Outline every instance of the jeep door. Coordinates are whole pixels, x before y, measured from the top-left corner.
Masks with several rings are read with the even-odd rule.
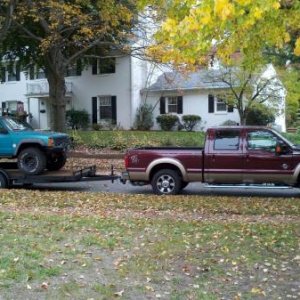
[[[264,129],[257,129],[255,130],[248,130],[246,134],[245,143],[246,152],[244,166],[245,166],[244,173],[244,182],[249,183],[283,183],[290,184],[295,166],[292,151],[288,145],[270,130]],[[284,150],[280,155],[276,151],[276,147],[279,143]]]
[[[0,121],[0,156],[3,157],[8,157],[12,156],[13,149],[12,148],[12,140],[11,136],[9,132],[3,124],[1,120]]]

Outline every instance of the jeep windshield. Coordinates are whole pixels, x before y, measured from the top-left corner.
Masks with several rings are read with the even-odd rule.
[[[4,118],[3,120],[8,128],[11,130],[15,131],[26,130],[32,130],[32,128],[28,123],[20,121],[16,119],[8,118]]]

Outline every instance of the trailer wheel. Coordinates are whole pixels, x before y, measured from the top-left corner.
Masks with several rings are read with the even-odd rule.
[[[46,158],[45,154],[39,149],[30,147],[32,148],[26,148],[19,153],[18,158],[18,167],[20,170],[26,174],[31,175],[37,175],[43,172],[46,166]]]
[[[8,188],[9,186],[8,181],[5,175],[1,173],[0,174],[0,186],[1,190],[3,188]]]
[[[60,154],[54,157],[51,156],[47,158],[47,163],[46,168],[50,171],[55,171],[60,169],[65,165],[67,158],[66,154],[64,153],[60,153]]]
[[[173,170],[169,169],[163,169],[154,174],[151,183],[154,193],[160,195],[173,195],[178,194],[181,188],[182,181],[181,178],[177,172]]]

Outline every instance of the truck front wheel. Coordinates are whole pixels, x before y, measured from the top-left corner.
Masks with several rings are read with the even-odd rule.
[[[51,156],[47,158],[47,166],[46,166],[49,171],[55,171],[60,169],[65,165],[67,158],[65,153],[60,153],[55,156]]]
[[[181,189],[182,180],[178,173],[178,172],[175,171],[170,169],[163,169],[154,174],[153,179],[152,177],[151,183],[154,193],[160,195],[173,195],[178,194]]]
[[[26,148],[21,151],[18,156],[18,168],[24,173],[30,175],[36,175],[41,174],[44,170],[46,166],[46,157],[44,153],[39,149],[30,147],[31,148]]]

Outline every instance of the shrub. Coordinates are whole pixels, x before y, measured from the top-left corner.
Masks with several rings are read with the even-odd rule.
[[[102,130],[101,129],[101,125],[97,123],[93,123],[92,125],[92,129],[96,131]]]
[[[249,125],[260,125],[264,126],[275,121],[275,115],[273,111],[268,107],[265,105],[257,103],[249,108],[247,113],[246,120],[246,124]]]
[[[150,130],[152,127],[154,123],[153,122],[153,106],[145,103],[141,105],[140,106],[137,110],[135,118],[134,127],[135,129],[140,130]]]
[[[225,126],[235,126],[239,124],[235,121],[231,120],[227,120],[225,121],[220,125]]]
[[[66,119],[68,126],[72,128],[73,129],[85,129],[88,127],[89,121],[89,116],[87,111],[85,110],[77,110],[71,109],[71,110],[66,112]]]
[[[156,118],[157,122],[160,126],[162,130],[166,131],[170,131],[178,124],[179,120],[177,115],[167,114],[162,114],[164,115],[160,115]]]
[[[182,124],[185,130],[188,131],[193,131],[194,127],[199,123],[201,122],[201,117],[198,115],[183,115],[182,118],[183,124]]]

